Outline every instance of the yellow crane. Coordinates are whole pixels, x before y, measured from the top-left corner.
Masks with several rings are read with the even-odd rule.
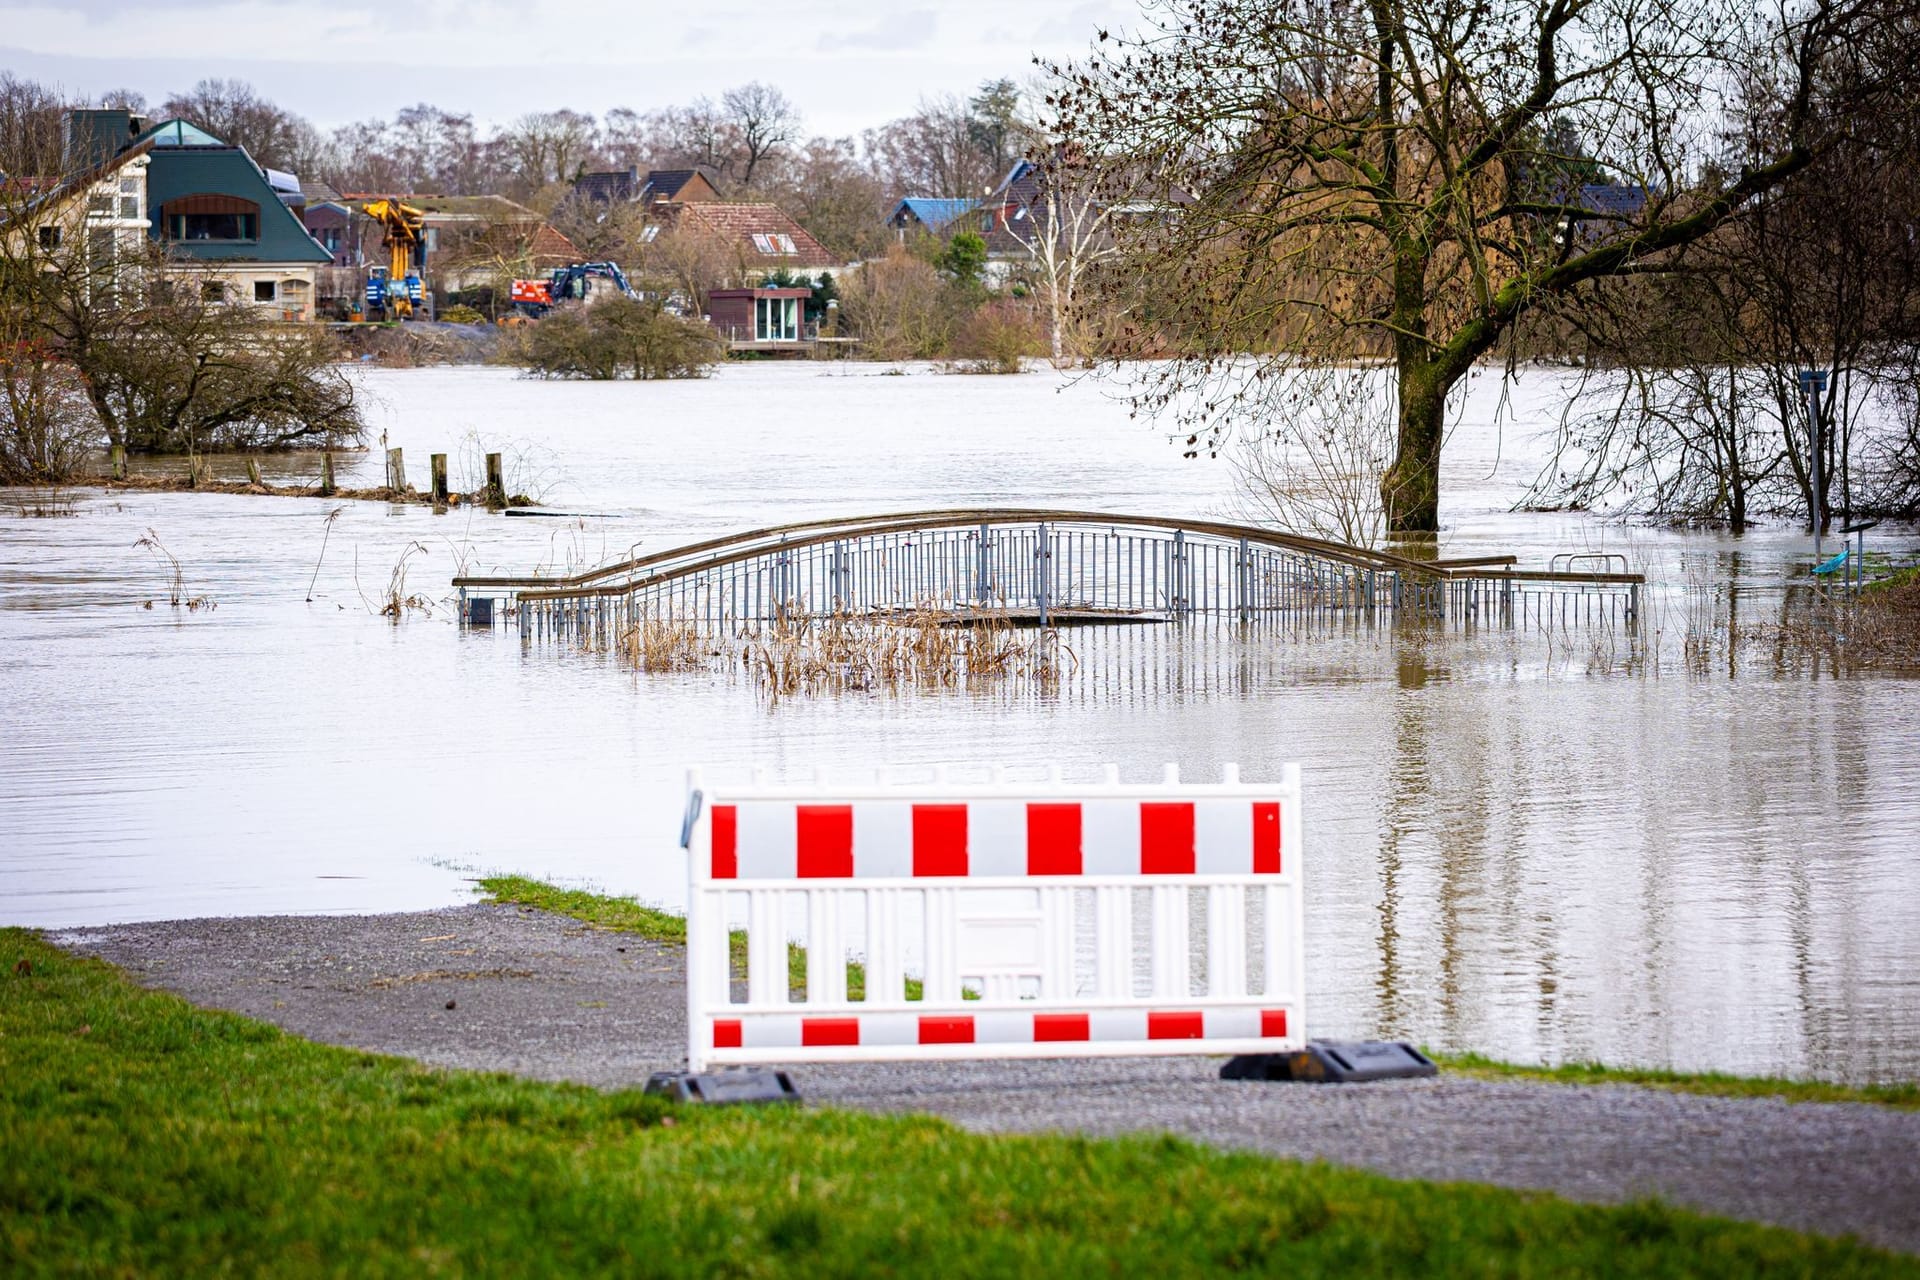
[[[425,256],[425,212],[396,200],[383,198],[371,201],[363,207],[364,214],[383,228],[383,243],[388,255],[387,266],[375,266],[370,269],[366,292],[369,314],[376,309],[393,318],[409,318],[424,299],[423,271]]]

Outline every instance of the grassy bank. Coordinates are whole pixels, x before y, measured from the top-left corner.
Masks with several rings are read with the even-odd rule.
[[[105,964],[66,956],[23,930],[0,932],[0,1274],[204,1274],[208,1273],[762,1275],[1082,1273],[1183,1274],[1228,1270],[1405,1274],[1920,1276],[1920,1261],[1786,1231],[1709,1219],[1651,1204],[1603,1209],[1490,1188],[1398,1182],[1352,1171],[1209,1152],[1175,1141],[973,1137],[935,1120],[801,1110],[675,1110],[639,1096],[454,1072],[302,1041],[261,1024],[137,988]]]
[[[1791,1102],[1855,1102],[1905,1109],[1920,1109],[1920,1084],[1850,1086],[1813,1081],[1763,1077],[1747,1077],[1718,1073],[1684,1073],[1650,1069],[1618,1068],[1588,1063],[1546,1067],[1502,1062],[1476,1054],[1430,1054],[1447,1072],[1476,1078],[1525,1080],[1574,1085],[1627,1084],[1695,1094],[1732,1097],[1776,1097]]]
[[[1812,1081],[1608,1067],[1597,1064],[1571,1064],[1552,1068],[1506,1063],[1476,1054],[1431,1054],[1447,1073],[1479,1078],[1527,1080],[1563,1084],[1630,1084],[1706,1095],[1736,1097],[1776,1096],[1794,1102],[1856,1102],[1920,1110],[1920,1084],[1853,1086]],[[635,900],[560,888],[531,879],[515,876],[482,879],[478,885],[494,901],[528,906],[566,915],[598,927],[626,931],[664,942],[685,944],[684,918],[642,905]],[[799,947],[790,947],[790,960],[796,987],[804,980],[805,952]],[[744,934],[734,934],[736,968],[744,966]],[[850,980],[856,980],[860,966],[850,966]]]

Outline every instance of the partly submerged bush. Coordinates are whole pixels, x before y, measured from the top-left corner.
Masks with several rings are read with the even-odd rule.
[[[700,377],[725,354],[720,340],[705,323],[672,315],[657,302],[614,296],[581,305],[560,306],[524,331],[518,359],[534,376],[602,380]]]
[[[959,369],[964,372],[990,374],[1015,374],[1022,371],[1024,358],[1044,355],[1046,344],[1041,325],[1031,307],[1011,299],[997,299],[980,306],[962,324],[954,342],[954,352],[960,359]]]

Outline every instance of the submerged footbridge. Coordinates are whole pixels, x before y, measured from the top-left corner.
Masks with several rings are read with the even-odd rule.
[[[507,600],[527,636],[616,631],[644,618],[718,627],[752,626],[782,618],[900,615],[932,611],[957,621],[987,617],[1037,625],[1174,621],[1198,616],[1257,621],[1421,618],[1520,626],[1633,626],[1639,618],[1644,577],[1624,571],[1521,570],[1511,555],[1462,560],[1422,560],[1244,525],[1207,520],[1065,510],[1008,508],[936,510],[811,521],[763,528],[632,558],[566,577],[465,575],[454,579],[465,613],[469,600]]]

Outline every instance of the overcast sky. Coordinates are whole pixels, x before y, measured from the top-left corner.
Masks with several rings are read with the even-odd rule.
[[[983,79],[1031,74],[1031,56],[1072,56],[1085,52],[1097,27],[1134,26],[1139,12],[1134,0],[984,0],[916,6],[875,0],[803,0],[795,4],[646,0],[300,0],[0,0],[0,67],[81,95],[121,87],[140,90],[152,104],[206,76],[245,78],[266,96],[326,127],[392,112],[420,100],[499,124],[529,110],[569,106],[598,113],[619,105],[642,110],[679,103],[756,78],[777,85],[801,108],[812,133],[850,134],[911,111],[923,95],[970,92]]]

